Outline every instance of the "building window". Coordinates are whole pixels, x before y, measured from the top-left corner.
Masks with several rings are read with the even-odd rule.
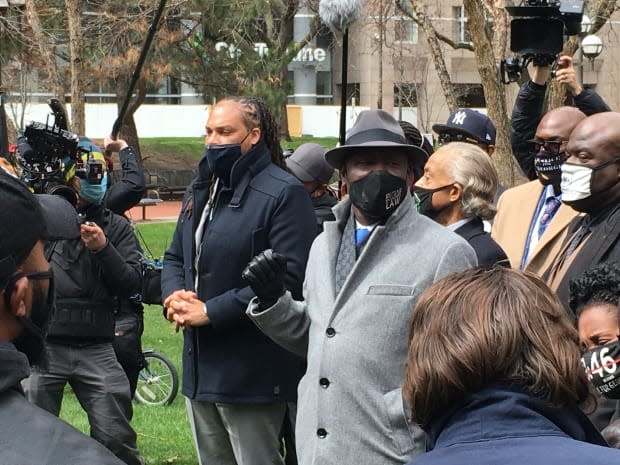
[[[462,108],[482,108],[486,107],[486,103],[482,86],[481,84],[473,83],[469,84],[453,84],[453,87],[458,106]]]
[[[418,40],[418,28],[417,24],[413,19],[406,17],[402,17],[395,20],[395,40],[397,41],[410,43],[417,44]]]
[[[453,17],[455,22],[454,33],[455,41],[458,43],[472,43],[469,27],[463,6],[453,6]]]
[[[394,107],[417,107],[418,103],[417,84],[415,83],[396,83],[394,86]]]

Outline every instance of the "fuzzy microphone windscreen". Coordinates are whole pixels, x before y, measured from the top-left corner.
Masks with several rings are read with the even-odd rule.
[[[360,17],[362,12],[363,0],[320,0],[319,5],[319,14],[323,22],[333,31],[338,31],[342,33],[347,29],[349,25]]]

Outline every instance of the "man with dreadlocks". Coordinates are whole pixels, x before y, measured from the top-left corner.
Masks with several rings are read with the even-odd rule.
[[[228,97],[213,105],[207,121],[204,156],[199,165],[198,176],[187,190],[170,249],[165,253],[162,277],[162,294],[167,319],[184,331],[183,367],[183,392],[201,465],[250,465],[283,464],[278,439],[285,416],[287,402],[295,401],[297,385],[303,373],[303,361],[270,340],[246,317],[245,310],[255,293],[240,276],[250,258],[270,247],[287,256],[286,287],[296,299],[302,299],[302,285],[308,253],[316,231],[314,212],[309,197],[302,184],[286,171],[276,125],[271,113],[261,100],[247,97]]]

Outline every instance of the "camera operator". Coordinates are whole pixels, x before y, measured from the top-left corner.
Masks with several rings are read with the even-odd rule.
[[[73,240],[62,240],[48,244],[46,254],[53,270],[56,281],[56,310],[50,320],[48,335],[45,342],[46,364],[34,369],[26,387],[29,400],[57,416],[60,410],[65,385],[68,381],[88,415],[92,437],[100,442],[127,464],[142,464],[136,444],[136,435],[130,424],[132,409],[129,384],[112,348],[114,335],[115,313],[118,309],[119,302],[139,292],[140,286],[140,257],[137,241],[130,225],[126,219],[105,208],[102,203],[106,191],[108,175],[103,157],[99,152],[84,155],[86,169],[77,168],[74,176],[68,172],[68,185],[78,195],[77,210],[84,222],[80,227],[81,238]],[[97,177],[89,169],[95,165]]]
[[[533,65],[531,80],[525,83],[520,89],[513,110],[511,121],[511,143],[514,156],[520,167],[529,180],[535,180],[537,176],[534,166],[534,158],[536,154],[530,150],[531,145],[530,140],[534,138],[537,127],[543,115],[543,108],[548,81],[552,74],[550,66],[539,66]],[[572,57],[565,55],[558,58],[555,80],[563,84],[573,98],[574,105],[587,116],[611,110],[594,89],[584,88],[577,78]]]

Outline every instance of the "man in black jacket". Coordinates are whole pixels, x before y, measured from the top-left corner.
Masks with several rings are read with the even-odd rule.
[[[128,380],[116,358],[111,343],[114,337],[115,312],[119,301],[138,293],[140,288],[140,265],[137,241],[127,220],[102,206],[107,184],[107,173],[103,162],[104,170],[101,178],[97,180],[81,172],[69,179],[69,185],[78,195],[77,209],[84,221],[80,228],[80,238],[49,243],[46,253],[52,266],[56,282],[56,309],[51,318],[46,341],[46,363],[34,369],[27,384],[27,394],[30,401],[55,415],[59,415],[65,383],[69,382],[78,399],[88,414],[92,437],[102,443],[128,465],[142,464],[136,444],[136,435],[131,426],[132,408]]]
[[[511,143],[514,156],[525,175],[531,180],[537,179],[537,175],[534,165],[535,152],[531,150],[530,140],[534,138],[537,127],[543,115],[543,108],[548,81],[551,75],[551,68],[544,66],[533,66],[532,79],[523,85],[520,89],[513,110],[511,121]],[[584,87],[578,82],[571,56],[562,56],[558,59],[555,77],[556,81],[563,83],[573,98],[575,106],[587,116],[601,112],[610,111],[609,107],[595,91]]]
[[[334,172],[333,168],[325,161],[324,156],[327,149],[319,144],[311,143],[307,143],[299,146],[292,155],[286,158],[286,164],[288,169],[303,183],[311,198],[317,221],[317,234],[323,231],[323,223],[326,221],[334,221],[335,217],[331,209],[338,201],[331,194],[328,189],[328,184]]]
[[[63,421],[27,401],[22,393],[20,383],[30,372],[29,361],[36,364],[42,353],[45,330],[51,309],[54,289],[49,264],[45,258],[42,240],[46,238],[63,237],[72,217],[76,233],[78,228],[74,209],[60,197],[50,199],[57,202],[52,209],[42,211],[31,192],[14,177],[0,168],[0,197],[2,204],[0,211],[0,433],[2,439],[0,462],[4,465],[40,464],[45,465],[80,465],[85,464],[114,465],[122,463],[106,448],[76,430]],[[63,219],[54,225],[44,220]]]
[[[600,263],[620,260],[620,113],[607,112],[590,116],[579,123],[572,132],[567,145],[568,158],[562,166],[562,202],[585,215],[574,219],[569,227],[566,239],[558,256],[544,276],[548,284],[556,293],[569,312],[569,280],[576,278],[589,268]]]
[[[241,465],[283,464],[279,446],[279,434],[285,417],[286,403],[296,401],[297,385],[304,371],[303,360],[282,348],[262,333],[245,314],[246,307],[255,294],[240,275],[253,256],[270,247],[288,256],[286,286],[300,300],[305,267],[310,247],[316,233],[316,223],[309,196],[299,181],[286,171],[275,122],[264,102],[250,97],[229,97],[211,107],[206,127],[205,156],[199,164],[198,175],[185,195],[181,212],[170,248],[165,252],[162,279],[162,295],[167,318],[184,331],[183,388],[200,464]]]

